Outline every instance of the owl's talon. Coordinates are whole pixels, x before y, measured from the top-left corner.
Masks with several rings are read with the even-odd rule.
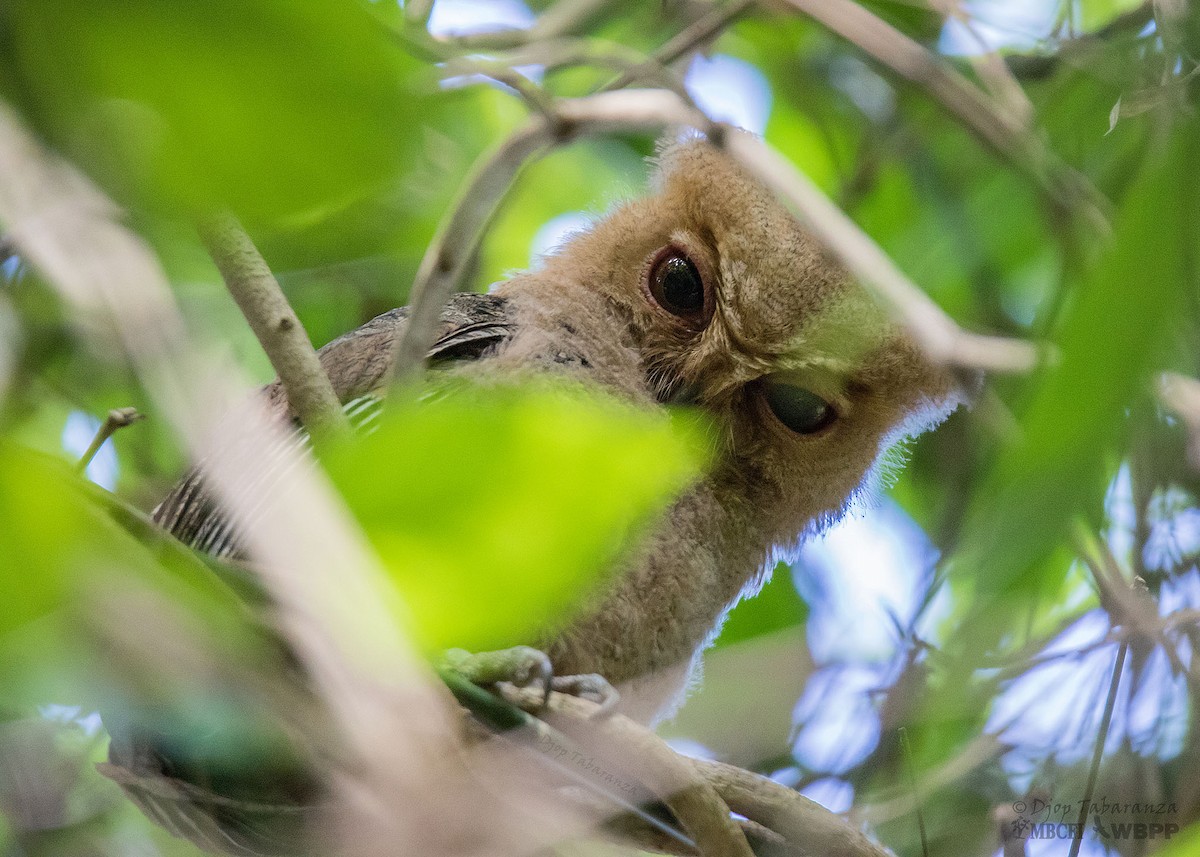
[[[552,690],[582,699],[586,699],[596,703],[598,708],[589,716],[594,719],[602,718],[613,712],[620,699],[620,693],[600,674],[580,674],[565,676],[554,676],[550,682]]]
[[[490,652],[474,653],[461,649],[447,650],[443,656],[443,665],[472,683],[481,686],[508,685],[518,688],[539,688],[543,691],[537,709],[546,709],[552,691],[592,701],[598,706],[591,717],[603,717],[610,713],[619,701],[619,692],[600,674],[585,674],[554,676],[552,663],[547,655],[539,650],[528,646],[518,646],[508,649]]]
[[[509,649],[487,652],[474,653],[461,649],[447,650],[443,656],[443,664],[474,684],[482,686],[491,686],[503,681],[519,687],[542,687],[547,701],[552,690],[553,667],[548,655],[530,646],[517,646]]]

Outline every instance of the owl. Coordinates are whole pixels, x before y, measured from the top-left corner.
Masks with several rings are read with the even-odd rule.
[[[730,606],[756,591],[774,552],[831,524],[870,484],[884,452],[898,440],[932,426],[947,415],[960,398],[951,374],[927,362],[914,342],[808,233],[776,197],[712,144],[696,138],[659,149],[652,193],[622,205],[548,257],[541,269],[514,276],[487,294],[459,294],[443,309],[441,334],[428,356],[431,362],[465,375],[492,379],[543,374],[569,379],[652,410],[684,403],[705,413],[718,452],[703,478],[681,495],[574,618],[528,642],[548,656],[557,675],[598,673],[620,690],[623,713],[650,724],[673,709]],[[409,314],[402,308],[390,311],[323,347],[319,357],[339,397],[347,403],[383,393],[388,385],[394,347]],[[203,473],[193,473],[155,511],[156,519],[185,543],[221,556],[239,556],[238,534],[202,490]],[[281,418],[288,417],[285,393],[276,383],[264,393]],[[114,763],[132,765],[127,746],[113,752]]]

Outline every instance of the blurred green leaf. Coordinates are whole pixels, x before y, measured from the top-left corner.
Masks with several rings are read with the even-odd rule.
[[[1043,375],[1021,420],[1022,442],[1007,446],[979,492],[954,570],[974,594],[968,626],[983,639],[998,639],[1006,625],[1011,631],[1014,612],[1044,596],[1058,592],[1067,568],[1049,576],[1036,573],[1042,559],[1060,544],[1073,517],[1087,514],[1095,523],[1119,457],[1118,444],[1128,434],[1128,408],[1151,395],[1153,378],[1172,346],[1170,332],[1186,295],[1195,293],[1197,190],[1194,179],[1196,122],[1183,121],[1141,172],[1116,222],[1112,247],[1079,285],[1056,339],[1061,359]]]
[[[232,589],[190,551],[146,522],[128,518],[123,526],[105,510],[113,506],[98,499],[104,492],[79,478],[63,462],[0,439],[0,660],[9,680],[0,684],[0,698],[10,702],[25,695],[20,679],[37,683],[44,675],[52,685],[55,671],[77,678],[91,660],[96,627],[88,628],[87,612],[93,597],[145,590],[156,592],[188,617],[202,617],[205,633],[227,653],[243,650],[253,628],[243,603]],[[150,628],[149,616],[139,620]]]
[[[793,582],[791,568],[787,563],[781,561],[776,564],[770,579],[756,596],[740,601],[731,612],[715,643],[719,647],[733,644],[805,623],[809,613],[809,606],[800,596]]]
[[[418,643],[429,652],[454,646],[483,651],[528,641],[528,634],[562,621],[597,584],[638,533],[697,474],[705,457],[699,429],[685,421],[667,421],[653,414],[569,388],[483,389],[456,385],[441,396],[388,413],[377,433],[333,452],[326,460],[330,473],[394,577]]]
[[[1079,20],[1079,28],[1085,32],[1093,32],[1101,28],[1122,14],[1130,12],[1146,4],[1142,0],[1078,0],[1077,5]]]
[[[230,205],[246,219],[272,221],[347,203],[397,174],[416,149],[425,115],[428,71],[402,52],[365,8],[353,1],[215,0],[201,4],[166,0],[16,0],[0,16],[0,27],[7,21],[9,51],[0,57],[9,78],[7,88],[53,138],[116,188],[126,191],[159,193],[190,206]]]

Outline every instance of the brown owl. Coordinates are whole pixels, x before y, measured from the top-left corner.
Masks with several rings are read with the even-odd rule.
[[[557,674],[597,673],[621,689],[623,711],[648,723],[670,710],[727,611],[739,598],[756,590],[771,552],[833,522],[862,490],[889,444],[942,420],[958,399],[950,374],[928,364],[902,329],[823,251],[779,201],[710,143],[695,140],[667,146],[657,160],[657,186],[651,195],[621,206],[548,259],[541,270],[512,277],[489,295],[460,294],[444,309],[442,334],[428,358],[467,374],[524,376],[533,371],[568,376],[651,409],[684,402],[703,410],[718,434],[718,456],[705,478],[680,497],[599,595],[567,625],[528,642],[546,652]],[[321,360],[343,402],[378,393],[387,387],[394,342],[405,326],[407,310],[389,311],[321,349]],[[156,519],[184,542],[220,555],[237,556],[238,537],[200,489],[200,474],[192,474],[157,508]],[[155,756],[114,741],[114,763],[143,766]],[[288,406],[277,384],[266,392],[282,415]]]

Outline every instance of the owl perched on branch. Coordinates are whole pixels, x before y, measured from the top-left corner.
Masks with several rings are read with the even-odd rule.
[[[697,140],[666,147],[659,157],[655,192],[620,207],[548,259],[541,270],[515,276],[487,295],[458,294],[442,312],[443,331],[428,358],[465,374],[526,376],[533,370],[570,378],[652,410],[683,402],[703,410],[717,436],[718,453],[706,476],[676,501],[603,589],[563,628],[526,642],[545,652],[557,675],[597,673],[620,689],[623,712],[651,723],[676,703],[704,648],[735,601],[757,589],[771,552],[833,522],[860,491],[890,444],[941,421],[958,400],[957,387],[947,372],[926,362],[915,344],[815,242],[780,202],[711,144]],[[349,402],[387,388],[395,343],[406,323],[406,308],[386,313],[324,347],[319,356],[340,399]],[[195,473],[173,491],[155,512],[158,522],[186,543],[218,555],[238,556],[238,536],[207,498]],[[171,773],[170,760],[143,741],[113,741],[113,763],[143,773],[161,759],[161,773]],[[288,410],[283,390],[276,384],[265,393],[282,416]]]

